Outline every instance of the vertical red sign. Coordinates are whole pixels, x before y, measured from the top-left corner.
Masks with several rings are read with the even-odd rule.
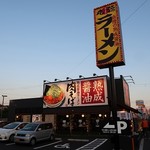
[[[92,104],[105,103],[105,95],[104,88],[105,90],[104,83],[104,79],[93,79],[95,80],[90,80],[86,81],[86,80],[81,81],[81,104]]]

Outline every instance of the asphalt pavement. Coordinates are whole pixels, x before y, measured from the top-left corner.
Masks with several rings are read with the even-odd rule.
[[[146,137],[142,137],[142,138],[140,142],[139,150],[150,150],[150,131],[148,131],[148,136]]]
[[[45,141],[37,143],[35,146],[26,145],[22,144],[16,145],[15,143],[5,142],[0,142],[0,150],[21,150],[39,150],[37,149],[44,150],[53,150],[62,149],[81,150],[89,149],[92,150],[113,150],[114,148],[113,138],[112,140],[110,136],[108,136],[100,137],[102,136],[95,137],[97,136],[90,137],[92,136],[82,137],[82,135],[80,136],[75,136],[69,137],[71,136],[66,137],[62,136],[62,138],[57,138],[53,141]],[[138,136],[134,138],[131,136],[125,136],[121,135],[119,138],[119,140],[120,150],[149,150],[150,148],[150,139],[141,137]]]
[[[120,135],[119,138],[119,142],[118,140],[119,144],[120,150],[139,150],[139,149],[141,141],[142,141],[142,136],[140,135],[134,136],[134,137],[126,135]],[[77,137],[75,136],[71,137],[71,138],[76,139],[76,138],[79,139],[80,137],[80,139],[84,138],[82,139],[90,138],[88,139],[92,138],[96,138],[107,139],[107,143],[106,141],[103,145],[102,143],[100,150],[102,149],[102,150],[106,149],[109,150],[113,150],[114,148],[114,139],[112,137],[114,136],[105,135],[107,136],[102,135],[96,136],[89,136],[91,135],[87,136],[82,135],[78,136]],[[144,149],[140,149],[141,150],[146,150]],[[70,136],[68,137],[70,138]],[[150,148],[148,149],[150,150]],[[64,139],[64,136],[63,137]]]
[[[144,139],[143,142],[143,149],[140,150],[150,150],[150,138],[146,139]]]

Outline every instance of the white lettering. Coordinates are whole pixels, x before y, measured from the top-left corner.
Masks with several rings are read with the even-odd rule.
[[[121,130],[123,130],[127,128],[127,123],[123,121],[118,121],[117,124],[118,129],[118,133],[121,134]]]

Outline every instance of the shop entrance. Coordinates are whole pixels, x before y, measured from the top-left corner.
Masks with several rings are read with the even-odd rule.
[[[109,119],[109,114],[72,114],[70,115],[57,115],[56,118],[56,132],[62,134],[84,134],[88,133],[99,134],[104,122]]]
[[[57,133],[68,134],[82,133],[86,133],[87,131],[87,116],[83,115],[85,114],[80,115],[76,114],[73,114],[69,115],[57,115],[56,124],[56,131]]]

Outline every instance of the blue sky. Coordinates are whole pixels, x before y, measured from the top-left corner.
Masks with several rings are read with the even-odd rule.
[[[0,95],[7,94],[8,98],[4,98],[7,105],[10,99],[16,99],[42,96],[42,88],[43,80],[54,81],[55,77],[61,80],[65,80],[67,76],[77,79],[80,74],[86,77],[91,77],[95,73],[98,75],[109,75],[109,68],[103,69],[96,68],[95,47],[94,18],[93,13],[93,9],[114,1],[110,0],[29,0],[0,0],[0,50],[1,54],[0,65]],[[150,88],[150,73],[149,69],[150,61],[150,51],[149,47],[150,39],[150,20],[149,16],[150,12],[150,1],[146,0],[136,0],[136,3],[130,0],[118,0],[120,11],[121,24],[126,66],[115,67],[115,77],[131,75],[133,77],[135,84],[129,84],[131,102],[132,106],[135,106],[135,100],[144,100],[147,107],[150,107],[150,98],[149,94]],[[0,101],[1,103],[2,98],[1,96]]]

